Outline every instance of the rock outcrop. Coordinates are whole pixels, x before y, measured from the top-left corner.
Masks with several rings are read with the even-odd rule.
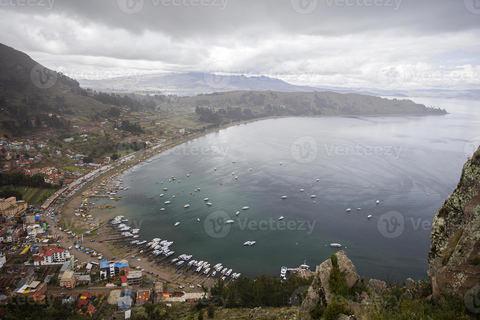
[[[306,296],[300,308],[300,319],[309,319],[310,317],[309,313],[319,304],[325,307],[330,304],[331,300],[335,297],[331,293],[329,287],[330,275],[333,267],[331,259],[328,259],[317,267],[312,285],[308,288]],[[345,274],[345,280],[348,286],[351,288],[360,282],[360,277],[357,272],[355,266],[344,251],[339,251],[335,254],[337,258],[339,270]]]
[[[463,295],[480,282],[480,149],[478,149],[470,160],[464,165],[461,177],[456,189],[447,199],[436,215],[433,221],[431,235],[431,245],[428,257],[429,269],[428,274],[432,285],[433,295],[438,296],[444,290]]]

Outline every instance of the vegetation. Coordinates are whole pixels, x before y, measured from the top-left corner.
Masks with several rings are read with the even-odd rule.
[[[50,183],[45,182],[43,175],[34,175],[30,177],[21,172],[12,172],[11,174],[5,173],[0,173],[0,186],[23,186],[39,188],[54,188]]]

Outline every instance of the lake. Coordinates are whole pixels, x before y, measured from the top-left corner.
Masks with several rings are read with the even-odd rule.
[[[382,279],[389,277],[401,282],[407,278],[428,279],[427,255],[430,244],[430,227],[434,216],[448,195],[455,189],[467,156],[480,141],[480,109],[476,101],[444,100],[412,98],[416,102],[446,109],[450,114],[445,116],[347,117],[287,118],[263,120],[235,126],[201,137],[153,157],[151,163],[143,163],[123,175],[124,184],[130,190],[118,192],[124,198],[117,202],[116,214],[122,214],[131,220],[132,227],[141,227],[140,240],[148,240],[157,237],[174,241],[172,248],[177,256],[182,253],[193,254],[193,259],[209,261],[212,265],[221,262],[226,266],[249,277],[259,274],[279,275],[281,266],[296,267],[306,261],[312,270],[339,249],[329,247],[329,243],[340,243],[355,265],[360,276]],[[244,246],[244,241],[257,241],[254,246]],[[226,220],[234,220],[233,224],[226,224]]]

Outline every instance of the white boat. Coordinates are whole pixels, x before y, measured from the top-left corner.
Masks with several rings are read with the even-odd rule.
[[[217,171],[217,168],[214,168],[214,171]]]
[[[184,264],[186,262],[182,260],[180,261],[179,261],[175,264],[178,266],[180,266]]]
[[[212,203],[210,202],[207,203],[208,206],[212,206]]]
[[[210,269],[211,268],[207,268],[204,272],[205,275],[209,273]]]
[[[350,212],[351,210],[351,208],[347,208],[346,211],[346,212]]]
[[[165,194],[160,194],[159,197],[163,197],[164,195]]]
[[[232,279],[235,279],[237,273],[234,273],[231,275]]]
[[[342,245],[338,243],[331,243],[330,246],[335,248],[339,248],[343,246]]]
[[[250,168],[249,171],[252,171],[253,169],[254,168]]]
[[[174,225],[175,227],[179,225],[180,223],[181,222],[176,222]]]
[[[161,207],[163,208],[160,208],[160,211],[165,211],[165,208]]]
[[[215,277],[217,272],[218,271],[213,271],[211,275],[211,277]]]
[[[198,272],[200,272],[202,268],[200,265],[195,271]]]
[[[204,198],[204,201],[209,201],[209,198]]]
[[[221,271],[222,274],[225,274],[228,270],[227,266],[226,268],[225,266]]]
[[[174,263],[180,260],[177,258],[175,258],[171,260],[171,263]]]
[[[135,234],[139,233],[140,229],[136,228],[138,229],[132,229],[131,233],[132,232],[134,234]]]
[[[243,210],[247,210],[250,208],[247,206],[245,206],[241,209]]]
[[[234,270],[230,269],[224,274],[227,276],[229,276],[232,272]]]
[[[368,215],[367,218],[368,219],[372,218],[372,215]]]
[[[238,279],[240,277],[241,273],[237,273],[235,277],[235,279]]]
[[[284,216],[280,216],[278,220],[283,220],[284,218]]]
[[[359,207],[358,206],[357,211],[360,211],[362,209]]]
[[[316,195],[311,195],[311,198],[316,198]]]
[[[183,207],[186,208],[190,207],[190,204],[187,204]]]
[[[171,204],[171,201],[165,201],[164,205],[165,204],[166,205]]]
[[[234,222],[234,220],[228,220],[224,223],[229,224],[235,223]]]
[[[244,246],[251,246],[255,244],[257,242],[255,241],[246,241],[244,244]]]
[[[235,179],[238,179],[238,176],[235,176]]]
[[[300,189],[299,192],[304,192],[304,189]]]
[[[138,233],[137,235],[134,235],[133,238],[138,238],[139,237]]]
[[[380,200],[376,200],[376,204],[379,204],[380,202]]]
[[[237,211],[236,214],[238,216],[240,212],[241,211]]]
[[[197,221],[200,222],[200,218],[197,218]]]
[[[281,197],[283,199],[287,199],[287,196],[285,195]]]

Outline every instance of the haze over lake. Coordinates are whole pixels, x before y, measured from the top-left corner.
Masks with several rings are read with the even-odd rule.
[[[338,249],[329,247],[329,243],[340,243],[354,263],[359,274],[367,277],[384,278],[389,275],[403,282],[406,278],[427,279],[427,255],[430,244],[430,223],[449,194],[455,189],[468,153],[480,142],[480,110],[476,101],[468,101],[414,99],[414,101],[446,109],[451,114],[443,116],[285,118],[264,120],[227,128],[191,141],[154,157],[151,163],[143,163],[122,176],[129,191],[118,191],[124,198],[116,204],[115,214],[123,214],[141,229],[139,239],[149,240],[156,237],[175,241],[172,247],[176,257],[182,253],[193,254],[193,259],[206,260],[213,264],[219,263],[245,275],[268,274],[278,276],[281,266],[296,267],[305,261],[313,269]],[[256,240],[255,246],[243,246],[246,240]],[[233,225],[223,223],[229,219],[234,219]]]

